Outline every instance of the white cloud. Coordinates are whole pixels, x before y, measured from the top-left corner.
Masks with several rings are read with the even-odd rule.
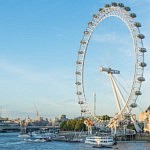
[[[13,75],[17,78],[25,79],[26,80],[44,83],[50,82],[54,83],[53,82],[60,83],[59,81],[69,80],[69,81],[73,79],[72,75],[67,72],[69,71],[63,71],[63,75],[62,73],[60,77],[61,68],[60,70],[60,67],[58,71],[56,68],[54,72],[52,69],[51,69],[44,71],[38,70],[38,68],[33,66],[32,67],[30,66],[23,66],[23,67],[17,64],[13,64],[9,62],[4,61],[0,61],[0,70],[3,72],[5,72],[9,74]]]
[[[45,76],[44,74],[36,72],[36,73],[32,71],[30,71],[26,69],[25,69],[22,67],[21,66],[12,64],[8,62],[1,61],[0,64],[0,66],[1,70],[2,70],[9,73],[15,75],[18,79],[19,77],[29,80],[36,81],[40,81],[40,82],[45,80],[44,76]]]
[[[110,32],[112,33],[101,33],[99,34],[95,33],[92,38],[93,41],[97,42],[102,44],[107,42],[107,43],[111,44],[116,45],[116,48],[121,46],[121,49],[125,48],[126,50],[127,48],[128,47],[132,45],[132,39],[130,35],[131,34],[125,35],[125,34],[122,36],[123,35],[115,32]]]

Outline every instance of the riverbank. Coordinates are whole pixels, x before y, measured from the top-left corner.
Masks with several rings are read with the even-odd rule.
[[[135,136],[135,140],[138,141],[149,141],[150,143],[150,133],[143,133],[139,134],[136,134]]]

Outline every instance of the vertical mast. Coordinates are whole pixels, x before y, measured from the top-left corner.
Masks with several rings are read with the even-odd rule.
[[[94,99],[94,116],[96,116],[96,93],[95,92],[93,93]]]
[[[0,106],[0,117],[2,117],[2,106]]]

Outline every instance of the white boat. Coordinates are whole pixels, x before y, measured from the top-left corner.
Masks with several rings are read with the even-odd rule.
[[[46,133],[32,132],[30,134],[30,138],[28,138],[28,141],[41,142],[47,142],[52,141],[52,139],[50,135],[51,134]]]
[[[28,139],[24,139],[25,141],[30,142],[46,142],[46,140],[44,139],[34,139],[30,138]]]
[[[88,136],[90,137],[86,137],[85,142],[87,144],[99,145],[106,146],[111,146],[115,144],[114,138],[111,136]]]
[[[23,138],[29,138],[30,136],[30,135],[25,133],[23,134],[19,134],[18,137]]]

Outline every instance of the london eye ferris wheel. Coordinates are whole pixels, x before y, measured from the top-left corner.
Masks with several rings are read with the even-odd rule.
[[[93,16],[92,20],[88,23],[87,27],[84,32],[83,37],[80,43],[80,46],[78,51],[78,55],[76,63],[76,87],[77,91],[78,103],[80,105],[81,109],[81,113],[83,114],[91,120],[96,126],[100,126],[102,122],[92,113],[88,106],[88,98],[86,97],[87,93],[85,91],[84,78],[85,80],[85,59],[87,54],[88,48],[91,38],[97,27],[104,20],[110,17],[115,17],[119,18],[122,22],[124,22],[126,26],[130,32],[132,38],[133,44],[134,58],[134,67],[132,68],[134,73],[131,83],[131,87],[128,93],[128,97],[124,98],[123,92],[119,89],[119,86],[115,78],[115,74],[120,74],[120,71],[113,68],[108,67],[102,67],[100,63],[100,71],[102,72],[106,72],[109,76],[111,83],[114,95],[116,100],[118,111],[117,115],[115,115],[113,119],[111,119],[108,125],[110,127],[114,126],[118,120],[123,120],[125,115],[127,114],[131,114],[133,108],[137,107],[137,98],[142,94],[141,89],[142,82],[146,79],[143,77],[144,67],[146,67],[146,63],[144,61],[144,55],[146,51],[146,49],[143,45],[143,40],[145,37],[140,31],[141,23],[136,21],[135,18],[136,18],[136,14],[132,12],[130,7],[126,7],[123,3],[116,3],[114,2],[110,4],[106,4],[104,8],[100,8]],[[123,105],[119,105],[122,101]]]

